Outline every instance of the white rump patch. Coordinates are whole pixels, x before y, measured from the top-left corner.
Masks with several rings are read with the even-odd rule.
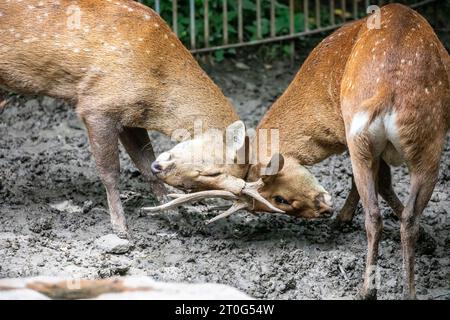
[[[353,136],[358,134],[365,128],[367,123],[369,119],[367,112],[359,112],[354,115],[354,116],[351,123],[350,130],[350,136]]]
[[[398,127],[396,122],[397,118],[397,114],[395,112],[391,112],[385,115],[384,116],[384,124],[386,135],[387,140],[391,142],[395,149],[400,153],[401,149],[399,134]]]
[[[398,115],[394,112],[385,113],[377,117],[368,125],[369,116],[367,112],[358,112],[353,116],[349,134],[350,137],[360,134],[363,132],[367,133],[368,137],[373,144],[376,155],[383,155],[383,159],[386,155],[388,159],[395,159],[395,163],[402,162],[401,149],[398,128],[396,121]],[[392,144],[393,148],[385,149],[389,142]]]

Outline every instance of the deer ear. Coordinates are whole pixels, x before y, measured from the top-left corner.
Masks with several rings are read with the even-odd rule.
[[[277,153],[275,153],[272,157],[271,159],[266,166],[262,167],[261,168],[261,177],[266,184],[272,182],[276,175],[283,169],[284,163],[284,158],[281,154]]]
[[[211,169],[207,169],[199,173],[202,176],[206,176],[211,177],[219,175],[223,173],[223,170],[220,168],[209,168]]]
[[[238,152],[245,149],[246,135],[246,131],[245,124],[240,120],[233,123],[227,127],[226,132],[226,151],[227,163],[231,163],[234,162]]]

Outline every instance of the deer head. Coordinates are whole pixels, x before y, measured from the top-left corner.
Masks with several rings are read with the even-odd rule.
[[[264,212],[284,213],[305,218],[315,218],[325,216],[331,213],[331,197],[308,170],[291,157],[284,158],[281,154],[275,153],[268,162],[260,162],[251,166],[248,161],[248,143],[245,127],[242,121],[237,121],[228,127],[225,134],[212,131],[208,131],[191,140],[181,142],[169,151],[161,154],[151,166],[153,173],[169,185],[190,192],[195,192],[182,195],[178,194],[170,195],[176,199],[168,203],[157,207],[144,209],[154,211],[172,208],[188,202],[206,198],[217,197],[235,201],[233,206],[228,210],[213,220],[227,216],[241,209],[245,209],[253,213]]]
[[[177,188],[187,191],[211,190],[213,189],[228,190],[236,193],[240,191],[242,187],[241,183],[238,183],[239,178],[244,178],[248,169],[244,160],[238,161],[238,157],[245,148],[245,127],[242,121],[237,121],[226,128],[225,134],[221,130],[210,129],[203,133],[189,140],[181,142],[169,151],[163,153],[152,163],[151,168],[152,172],[166,183]]]
[[[332,210],[331,195],[323,188],[307,168],[301,165],[298,160],[293,157],[274,154],[270,160],[265,164],[262,162],[251,166],[247,177],[247,181],[254,181],[261,179],[263,183],[258,191],[262,196],[274,206],[283,211],[287,214],[303,218],[318,218],[331,216]],[[256,203],[253,210],[258,211],[266,211],[263,203]]]

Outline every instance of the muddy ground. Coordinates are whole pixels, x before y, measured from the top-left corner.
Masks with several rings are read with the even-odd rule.
[[[0,278],[51,275],[95,278],[116,275],[147,275],[161,281],[216,282],[231,285],[256,298],[283,299],[352,299],[361,284],[366,248],[366,238],[361,207],[352,224],[342,230],[333,229],[332,220],[307,221],[276,214],[267,214],[257,217],[244,212],[208,226],[203,223],[215,215],[214,202],[206,202],[180,208],[176,214],[160,213],[144,217],[139,210],[143,205],[150,205],[154,203],[146,184],[125,153],[121,153],[122,172],[121,189],[129,227],[133,237],[134,249],[123,255],[104,254],[95,246],[94,241],[112,231],[106,205],[105,191],[96,173],[84,128],[72,109],[63,103],[46,98],[32,99],[21,98],[7,107],[0,116]],[[421,220],[425,235],[419,245],[416,266],[418,296],[422,299],[450,299],[450,137],[443,156],[439,180],[432,198]],[[300,63],[296,62],[292,68],[287,58],[274,64],[251,59],[246,61],[249,71],[232,59],[206,69],[232,100],[245,124],[253,128],[266,110],[292,79]],[[386,205],[382,203],[385,224],[380,252],[381,299],[401,298],[401,261],[399,225]],[[341,207],[349,190],[351,169],[347,153],[330,158],[311,169],[332,195],[337,209]],[[395,188],[402,200],[407,197],[408,177],[406,167],[394,169]],[[152,132],[157,153],[170,148],[170,140]]]

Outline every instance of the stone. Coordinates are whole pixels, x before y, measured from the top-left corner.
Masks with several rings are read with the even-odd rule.
[[[122,276],[126,274],[130,268],[132,264],[131,260],[125,256],[116,256],[112,255],[114,256],[110,256],[108,260],[104,262],[98,271],[98,275],[102,278],[106,278],[114,276],[121,275]]]
[[[107,253],[120,254],[121,254],[128,252],[131,248],[132,246],[129,240],[119,238],[117,235],[113,234],[109,234],[104,236],[103,236],[96,240],[95,243],[96,247],[103,251]]]
[[[50,111],[51,110],[56,108],[58,103],[56,99],[50,97],[44,96],[42,99],[41,104],[44,108]]]
[[[3,290],[0,286],[0,300],[49,300],[50,298],[40,293],[30,289],[5,290]]]
[[[25,106],[26,108],[35,109],[39,107],[39,101],[36,99],[30,99],[32,100],[28,100],[25,104]]]
[[[86,200],[88,201],[84,201],[82,208],[83,213],[87,213],[93,209],[94,205],[94,203],[90,200]]]
[[[0,300],[11,299],[20,299],[24,300],[39,299],[72,299],[127,300],[161,300],[165,299],[176,300],[248,300],[252,298],[236,289],[226,285],[210,283],[198,283],[194,284],[184,283],[170,283],[158,282],[146,276],[133,276],[131,277],[116,277],[105,279],[81,279],[50,277],[42,277],[14,279],[0,279]]]
[[[62,213],[67,213],[71,214],[75,213],[79,213],[83,212],[83,210],[80,206],[74,205],[72,201],[70,200],[66,200],[61,202],[50,204],[50,206],[51,208],[56,210]]]
[[[249,70],[250,68],[249,66],[241,62],[238,62],[235,64],[236,68],[243,70]]]

